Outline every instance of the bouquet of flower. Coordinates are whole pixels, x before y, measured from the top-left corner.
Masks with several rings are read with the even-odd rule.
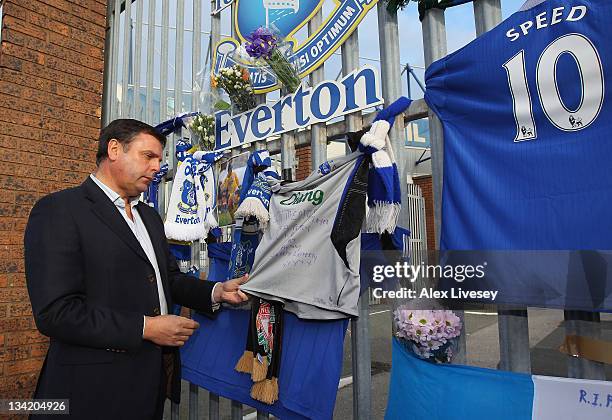
[[[198,139],[199,144],[201,151],[209,151],[214,149],[215,145],[215,120],[213,116],[198,113],[188,122],[187,126]]]
[[[244,112],[255,107],[256,103],[250,79],[250,75],[247,69],[237,64],[233,66],[221,69],[218,76],[211,75],[211,86],[215,88],[219,87],[226,91],[232,102],[237,108],[239,112]]]
[[[301,82],[298,72],[297,61],[291,63],[281,49],[281,44],[277,35],[267,28],[260,27],[246,37],[247,41],[245,47],[248,54],[255,59],[264,61],[272,70],[278,79],[285,87],[289,92],[294,92],[300,86]]]
[[[410,350],[420,358],[438,363],[451,363],[456,348],[457,340],[461,332],[462,324],[460,319],[451,310],[413,310],[401,305],[394,312],[394,320],[396,328],[396,335],[406,346]]]

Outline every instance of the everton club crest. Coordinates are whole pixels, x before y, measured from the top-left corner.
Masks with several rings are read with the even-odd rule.
[[[213,59],[213,74],[218,75],[221,69],[237,64],[248,68],[255,93],[266,93],[279,88],[275,75],[266,67],[259,67],[242,62],[236,51],[245,41],[245,37],[259,27],[274,27],[290,45],[289,61],[296,62],[300,70],[300,77],[304,77],[319,67],[329,56],[335,52],[357,27],[369,10],[375,6],[378,0],[334,0],[335,7],[328,16],[324,18],[324,22],[317,32],[312,34],[303,41],[298,41],[294,36],[321,8],[325,0],[235,0],[234,19],[237,39],[223,38],[215,48]]]

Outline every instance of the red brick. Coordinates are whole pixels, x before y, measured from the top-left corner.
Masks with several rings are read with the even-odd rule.
[[[49,52],[50,45],[44,40],[34,37],[11,28],[12,29],[5,28],[2,33],[3,41],[4,42],[20,46],[24,49],[33,50],[43,54]]]
[[[82,125],[95,128],[97,130],[100,126],[100,119],[96,117],[83,114],[79,113],[63,108],[56,107],[49,105],[40,106],[43,118],[47,117],[51,117],[60,119],[65,121],[69,121],[73,124]],[[1,103],[1,97],[0,99],[0,105]]]
[[[17,164],[13,163],[8,163],[0,165],[0,175],[15,175],[17,168]]]
[[[89,22],[80,18],[63,12],[54,8],[49,8],[47,16],[51,19],[68,25],[72,27],[92,34],[98,37],[103,38],[105,35],[105,27],[106,19],[101,19],[96,23]]]
[[[25,273],[11,273],[6,275],[6,286],[11,287],[25,287],[26,285],[25,277]],[[23,249],[23,234],[20,232],[16,233],[12,233],[16,239],[13,245],[20,245],[22,251]]]
[[[69,2],[64,0],[45,0],[46,4],[64,12],[66,12],[95,24],[99,24],[105,20],[105,14],[101,15],[95,11],[88,7],[83,7],[73,2]]]
[[[67,99],[49,92],[45,92],[28,87],[4,81],[0,81],[0,92],[9,95],[18,97],[27,100],[39,103],[62,107]],[[0,57],[0,61],[4,61],[5,57]]]
[[[91,104],[100,104],[102,98],[100,93],[91,92],[83,90],[78,88],[74,88],[66,85],[59,84],[56,88],[56,94],[63,96],[79,101],[85,102]]]
[[[4,26],[4,30],[8,29],[17,31],[40,39],[44,41],[47,39],[47,32],[41,28],[34,25],[25,21],[25,20],[10,16],[5,16],[3,22]]]
[[[40,358],[32,359],[20,360],[12,362],[5,363],[5,375],[12,375],[28,373],[35,372],[39,372],[40,369],[44,360]]]
[[[36,114],[41,114],[43,108],[41,104],[34,102],[28,101],[23,99],[8,95],[0,94],[0,108],[8,109]]]
[[[7,315],[10,319],[10,317],[15,317],[32,316],[31,304],[29,303],[13,303],[8,305],[7,310]]]
[[[64,24],[56,21],[48,20],[47,23],[47,28],[52,31],[63,35],[68,36],[71,34],[71,30],[72,28],[67,25]]]
[[[37,331],[28,331],[26,332],[14,332],[5,334],[6,338],[5,345],[10,347],[11,346],[19,346],[26,345],[34,343],[38,343],[47,342],[48,338],[42,335]]]
[[[32,358],[33,357],[43,357],[46,355],[48,348],[48,343],[38,343],[30,345],[30,350]]]
[[[32,317],[22,317],[20,318],[6,318],[0,319],[0,333],[4,333],[14,331],[30,331],[36,328]]]
[[[16,225],[15,220],[11,217],[0,217],[0,232],[4,232],[2,233],[13,231],[16,229]]]
[[[58,156],[62,156],[70,148],[78,148],[84,150],[93,151],[97,150],[98,145],[97,141],[99,134],[99,130],[97,130],[95,137],[91,135],[92,133],[88,136],[83,137],[82,133],[75,133],[71,134],[61,133],[44,133],[42,136],[42,140],[51,148],[57,148],[57,150],[62,150]]]
[[[71,51],[74,51],[84,55],[90,56],[96,58],[100,60],[104,60],[104,55],[103,50],[84,43],[78,40],[53,32],[48,33],[48,41]]]
[[[33,113],[23,112],[13,109],[4,108],[0,107],[0,121],[13,124],[20,124],[31,127],[42,127],[42,120],[41,116]]]
[[[95,12],[99,15],[98,20],[100,17],[105,18],[107,11],[106,2],[100,2],[88,0],[73,0],[74,3],[84,8],[90,9]],[[134,6],[131,7],[134,9]]]
[[[434,217],[433,210],[433,199],[432,176],[424,176],[415,178],[414,179],[414,183],[420,187],[425,201],[426,221],[427,244],[429,250],[436,250]]]
[[[29,192],[25,193],[16,193],[15,196],[15,203],[17,204],[24,205],[33,206],[36,201],[40,198],[40,194],[33,193]]]
[[[10,82],[42,91],[57,94],[57,82],[41,78],[34,75],[27,75],[8,68],[0,68],[0,79],[6,81]]]
[[[7,203],[0,203],[0,216],[7,216],[28,217],[31,206],[26,206]],[[3,263],[0,263],[0,267],[1,265]],[[9,262],[4,262],[7,263]]]
[[[54,44],[46,44],[44,50],[37,50],[51,56],[66,60],[72,63],[78,64],[88,68],[102,72],[104,69],[104,64],[103,60],[76,52],[59,46]]]
[[[39,164],[41,156],[31,156],[31,152],[19,151],[13,150],[0,147],[0,161],[5,162],[11,162],[18,163],[27,162],[30,164]]]
[[[12,398],[30,398],[38,377],[38,372],[14,376],[6,376],[0,377],[0,394]]]
[[[296,180],[301,180],[306,178],[311,172],[311,150],[310,146],[305,146],[307,147],[302,147],[296,150],[296,156],[298,159],[298,164],[296,170]]]
[[[5,134],[5,135],[14,136],[15,138],[19,138],[40,139],[42,131],[39,129],[18,124],[2,123],[4,124],[0,124],[0,135]]]
[[[26,287],[23,256],[23,233],[32,205],[44,194],[78,184],[96,167],[94,161],[100,127],[106,22],[106,2],[102,0],[32,0],[28,1],[6,0],[3,9],[4,17],[3,36],[0,48],[0,229],[0,354],[0,395],[30,398],[49,340],[36,332]]]
[[[15,226],[14,230],[17,232],[21,232],[25,231],[25,227],[27,222],[27,219],[23,218],[19,219],[20,218],[14,218]],[[20,242],[15,242],[18,243]]]
[[[12,43],[6,42],[2,42],[2,46],[1,50],[2,54],[10,55],[26,60],[40,64],[44,65],[45,61],[45,54],[32,50],[26,49],[18,45]]]
[[[12,56],[8,55],[0,56],[0,65],[5,68],[0,70],[0,80],[11,81],[20,85],[34,88],[44,92],[48,92],[99,105],[100,103],[102,91],[102,75],[100,74],[96,80],[89,80],[83,77],[79,77]],[[82,92],[83,96],[75,97],[76,92]],[[74,64],[67,64],[70,66],[77,66]],[[66,91],[72,94],[61,93]],[[23,73],[21,76],[19,72]]]
[[[51,0],[46,0],[45,3],[34,0],[29,0],[28,2],[24,2],[23,6],[29,10],[35,12],[40,18],[40,16],[78,28],[96,35],[103,38],[104,34],[103,30],[105,22],[105,17],[97,14],[93,15],[87,9],[76,6],[73,9],[68,2],[55,3]],[[76,16],[74,13],[78,13]]]
[[[22,20],[25,20],[27,14],[26,9],[23,8],[18,5],[7,2],[3,10],[4,17],[9,16],[15,17]]]
[[[63,80],[61,81],[65,84],[99,94],[102,92],[102,87],[103,77],[102,73],[83,66],[78,63],[70,62],[63,59],[51,56],[47,56],[46,59],[45,71],[50,74],[62,74]]]
[[[88,44],[97,47],[104,44],[104,39],[98,37],[86,32],[80,30],[75,28],[69,28],[69,32],[64,34],[65,36],[69,34],[71,38]],[[63,33],[58,30],[57,33]]]
[[[0,177],[0,188],[8,189],[18,191],[27,191],[27,183],[24,179],[20,179],[15,177]]]
[[[101,126],[99,124],[98,127],[84,127],[66,122],[65,127],[65,131],[67,134],[78,135],[87,137],[92,138],[98,138]]]
[[[30,357],[31,350],[28,346],[11,347],[10,348],[4,347],[0,347],[0,362],[9,362],[13,361],[26,359]],[[3,322],[0,320],[0,324]]]
[[[5,203],[15,203],[15,193],[14,191],[0,190],[0,202]]]
[[[49,7],[45,4],[43,2],[32,0],[31,0],[27,2],[20,2],[20,5],[24,8],[37,14],[43,16],[47,16],[49,12]],[[7,1],[7,5],[8,4],[12,3]]]
[[[22,302],[28,299],[28,294],[26,288],[16,287],[18,288],[12,287],[6,287],[4,288],[0,288],[0,303],[18,302]]]

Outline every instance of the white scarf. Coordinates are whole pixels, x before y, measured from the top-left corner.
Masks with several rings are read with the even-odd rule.
[[[214,177],[202,183],[202,177],[213,170],[207,171],[202,175],[198,174],[198,162],[189,154],[178,168],[173,184],[170,200],[164,225],[167,238],[179,241],[195,241],[205,237],[209,229],[216,226],[216,222],[212,213],[212,205],[206,202],[214,198],[214,194],[208,194],[210,199],[206,201],[205,189],[208,183],[214,184]]]

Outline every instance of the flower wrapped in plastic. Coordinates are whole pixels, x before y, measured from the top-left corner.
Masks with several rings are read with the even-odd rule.
[[[210,151],[215,149],[215,120],[213,116],[200,113],[197,113],[185,122],[187,126],[191,131],[198,141],[199,146],[201,151]]]
[[[399,306],[394,312],[395,335],[409,350],[422,359],[438,363],[450,363],[457,351],[458,341],[462,328],[461,319],[450,310],[420,310],[410,309],[405,306]]]
[[[298,89],[301,83],[299,75],[299,69],[297,65],[297,60],[290,62],[286,53],[288,50],[288,44],[281,42],[281,37],[267,28],[259,27],[248,36],[246,38],[245,48],[249,56],[257,60],[262,60],[269,66],[276,76],[279,82],[291,93]]]
[[[237,64],[221,69],[218,76],[211,75],[211,88],[222,88],[229,96],[232,103],[239,112],[245,112],[255,107],[256,103],[250,78],[249,70]]]

